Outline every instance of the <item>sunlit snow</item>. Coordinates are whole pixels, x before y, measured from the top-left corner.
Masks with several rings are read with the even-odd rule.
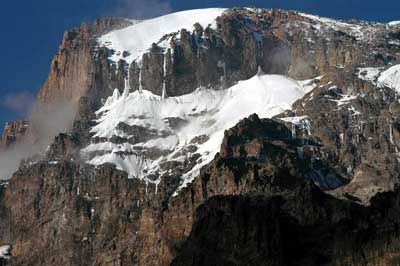
[[[381,68],[368,67],[366,68],[359,68],[358,71],[358,78],[371,82],[375,82],[379,76],[382,70]]]
[[[400,25],[400,21],[391,21],[393,22],[389,22],[388,25],[391,26],[399,26]]]
[[[116,144],[109,142],[91,144],[83,150],[83,154],[87,156],[88,164],[99,165],[106,163],[113,163],[119,169],[127,172],[131,178],[140,178],[149,182],[158,183],[159,177],[156,181],[147,179],[147,175],[163,175],[160,169],[160,163],[170,161],[185,162],[185,155],[180,156],[182,150],[190,144],[195,137],[204,136],[208,137],[206,142],[194,144],[200,157],[193,168],[182,176],[181,188],[193,180],[203,166],[210,162],[219,150],[224,136],[224,131],[232,127],[240,120],[254,113],[263,118],[271,117],[291,108],[292,103],[314,88],[312,81],[299,82],[284,76],[276,75],[267,75],[260,73],[250,79],[240,82],[229,89],[219,90],[200,88],[192,93],[177,97],[163,98],[145,90],[120,94],[116,91],[113,96],[109,97],[104,106],[97,113],[99,117],[97,125],[92,128],[91,132],[97,137],[108,140],[113,136],[129,137],[126,133],[116,129],[117,125],[122,122],[128,125],[144,127],[161,133],[148,141],[135,144]],[[140,151],[153,147],[168,152],[164,155],[152,160],[143,157]],[[166,118],[178,118],[187,122],[185,126],[177,128],[170,127]],[[129,153],[121,156],[120,151]]]
[[[9,259],[10,257],[10,253],[9,255],[10,250],[10,246],[8,245],[2,245],[4,246],[0,246],[0,258]]]
[[[381,68],[375,68],[371,67],[365,68],[359,68],[358,78],[368,81],[379,87],[387,87],[392,89],[398,93],[400,93],[400,64],[391,67],[385,70]]]
[[[385,86],[393,89],[400,93],[400,64],[391,67],[385,71],[381,73],[378,79],[378,85]]]
[[[336,20],[328,18],[302,13],[297,13],[300,15],[307,18],[311,19],[315,24],[315,28],[320,29],[324,27],[327,27],[333,29],[337,31],[343,31],[357,38],[358,39],[363,39],[365,36],[363,26],[353,23],[349,23],[338,20]]]
[[[123,59],[130,63],[134,60],[141,60],[144,53],[149,49],[150,49],[153,43],[159,43],[165,34],[175,33],[184,28],[188,30],[192,30],[195,23],[198,23],[204,27],[211,25],[214,29],[216,26],[216,18],[222,14],[225,10],[220,8],[212,8],[208,9],[204,9],[184,11],[170,14],[152,19],[143,21],[122,29],[114,31],[102,36],[98,40],[99,44],[115,51],[115,52],[110,59],[116,62],[121,59]],[[123,56],[124,51],[128,51],[130,55],[125,58]]]

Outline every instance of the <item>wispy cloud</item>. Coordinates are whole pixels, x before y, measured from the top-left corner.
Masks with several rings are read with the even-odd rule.
[[[69,102],[58,101],[53,103],[52,105],[44,104],[39,101],[35,101],[34,97],[27,92],[6,96],[0,104],[1,105],[19,113],[21,117],[28,119],[30,125],[28,133],[17,143],[7,148],[6,152],[0,150],[0,180],[5,179],[9,179],[13,173],[17,170],[21,160],[39,154],[43,155],[43,152],[46,148],[54,139],[57,134],[68,131],[72,126],[75,115],[77,111],[77,105]]]
[[[15,94],[10,94],[6,95],[0,103],[1,106],[6,108],[14,112],[19,116],[24,117],[28,115],[35,101],[35,98],[31,92],[27,91],[23,91]]]
[[[0,106],[6,108],[22,117],[27,118],[30,122],[30,131],[37,140],[33,145],[29,135],[27,139],[23,139],[22,142],[11,147],[4,153],[0,153],[0,180],[10,178],[13,172],[17,170],[20,160],[42,152],[54,138],[58,133],[67,131],[71,128],[78,107],[69,103],[58,102],[51,106],[43,105],[39,102],[35,101],[35,97],[28,91],[23,91],[13,94],[7,94],[0,102]],[[136,19],[143,19],[160,16],[172,12],[173,10],[169,1],[157,0],[115,0],[115,8],[108,13],[112,15]]]
[[[169,1],[155,0],[118,0],[116,4],[116,8],[113,13],[117,16],[125,17],[135,19],[143,19],[155,17],[169,13],[171,13],[173,9]]]

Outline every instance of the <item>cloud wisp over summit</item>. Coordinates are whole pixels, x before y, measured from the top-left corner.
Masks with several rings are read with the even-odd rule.
[[[173,9],[169,1],[151,0],[145,0],[147,1],[139,0],[117,0],[116,3],[115,8],[112,13],[116,16],[125,17],[133,19],[146,19],[155,17],[167,14],[173,12]]]

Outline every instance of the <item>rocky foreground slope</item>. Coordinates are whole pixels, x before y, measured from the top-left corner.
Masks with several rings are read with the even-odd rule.
[[[52,62],[48,80],[38,94],[38,100],[50,110],[63,102],[77,108],[70,132],[58,134],[41,156],[24,160],[12,178],[0,185],[0,262],[12,265],[399,265],[399,218],[400,114],[399,94],[400,88],[400,25],[357,21],[337,21],[290,11],[259,9],[211,9],[178,13],[147,21],[137,21],[109,18],[66,32],[59,50]],[[19,140],[24,130],[12,126],[4,135],[8,142]],[[19,137],[9,138],[10,133],[12,128]]]

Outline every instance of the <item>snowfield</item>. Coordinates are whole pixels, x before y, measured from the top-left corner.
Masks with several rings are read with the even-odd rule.
[[[336,31],[342,31],[347,33],[352,36],[353,36],[359,40],[361,40],[365,38],[365,31],[370,29],[365,25],[358,24],[345,22],[344,21],[336,20],[328,18],[299,12],[298,14],[313,21],[313,26],[320,31],[324,29],[324,28],[328,28],[332,29]]]
[[[400,64],[391,67],[385,71],[381,73],[378,79],[378,85],[385,86],[393,89],[399,93],[400,93]]]
[[[118,125],[122,122],[130,126],[138,126],[152,130],[159,134],[148,141],[134,144],[127,143],[117,144],[107,142],[92,144],[85,148],[81,153],[86,157],[89,164],[96,165],[107,163],[112,163],[120,170],[126,171],[130,178],[137,178],[153,183],[158,184],[162,175],[167,174],[160,169],[160,164],[164,162],[173,161],[185,162],[188,155],[183,152],[189,145],[197,147],[195,153],[200,155],[195,166],[182,177],[182,188],[199,174],[200,169],[212,160],[220,148],[224,135],[224,131],[234,126],[242,119],[256,112],[262,118],[269,118],[291,108],[291,104],[302,97],[315,87],[313,81],[300,82],[281,75],[267,75],[260,72],[249,80],[242,81],[228,89],[218,90],[199,88],[192,93],[177,97],[163,98],[153,94],[149,91],[136,91],[129,93],[130,87],[126,87],[122,95],[116,90],[101,109],[97,111],[98,118],[97,123],[91,130],[94,136],[109,140],[114,136],[131,138],[127,133],[117,129]],[[164,151],[163,155],[152,159],[144,158],[142,151],[151,148],[156,148]],[[185,122],[184,126],[176,128],[169,125],[168,118],[176,118]],[[206,142],[194,143],[194,138],[206,136]],[[153,176],[152,180],[147,176]]]
[[[400,21],[391,21],[393,22],[389,22],[388,25],[391,26],[400,26]]]
[[[130,64],[133,61],[141,61],[143,54],[151,47],[153,43],[157,43],[160,47],[167,48],[169,44],[168,39],[161,43],[160,42],[164,35],[172,33],[177,33],[184,28],[188,30],[193,29],[193,25],[198,22],[205,28],[209,25],[214,28],[216,27],[216,18],[222,14],[227,9],[215,8],[211,8],[209,9],[204,9],[184,11],[171,14],[152,19],[139,22],[131,26],[118,30],[109,33],[100,37],[98,40],[99,46],[104,46],[115,51],[115,53],[109,58],[113,61],[116,62],[123,59]],[[126,50],[130,55],[124,58],[122,53]]]
[[[12,248],[8,245],[2,245],[4,246],[0,246],[0,258],[7,259],[11,258],[10,257],[10,248]]]
[[[385,70],[381,68],[375,68],[371,67],[367,68],[359,68],[358,78],[371,82],[379,87],[387,87],[392,89],[398,93],[400,93],[400,64],[391,67]]]

